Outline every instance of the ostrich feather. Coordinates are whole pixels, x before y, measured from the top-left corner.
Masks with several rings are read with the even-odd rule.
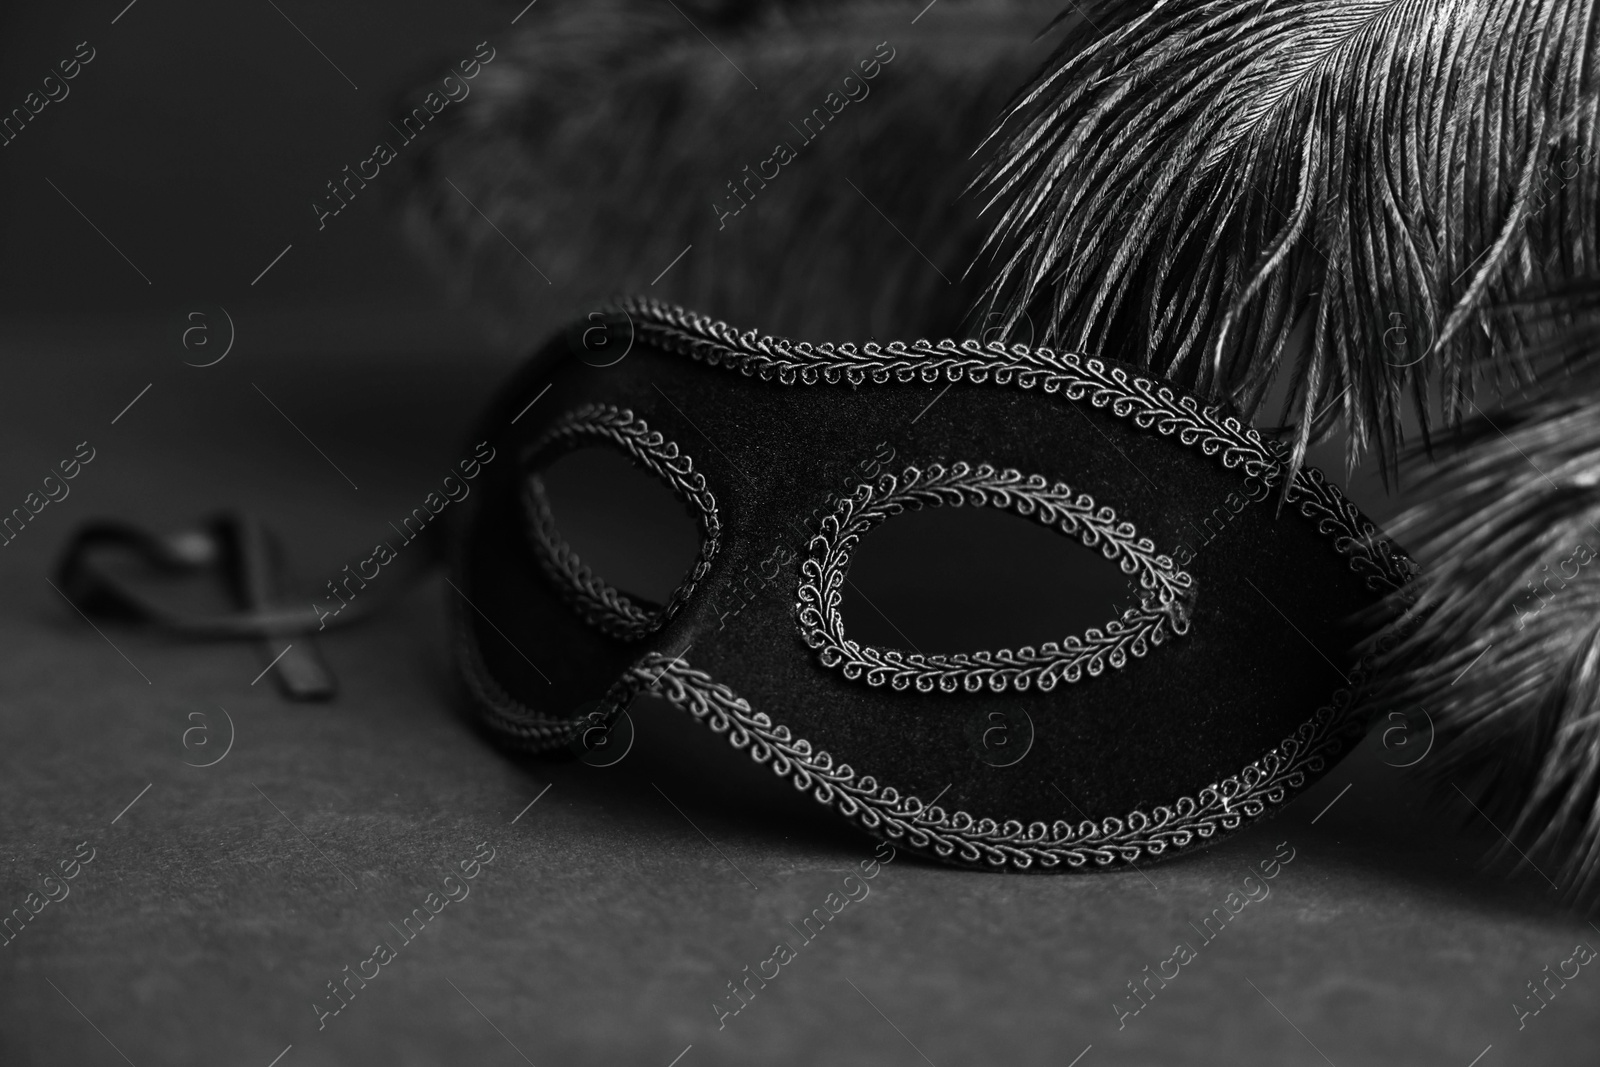
[[[1459,425],[1478,389],[1526,384],[1531,368],[1489,354],[1531,340],[1526,322],[1494,314],[1494,306],[1595,270],[1597,259],[1596,8],[1587,0],[1087,0],[1068,9],[1074,30],[998,127],[980,185],[994,212],[984,306],[1010,323],[1030,315],[1045,341],[1117,356],[1255,415],[1283,369],[1283,420],[1294,425],[1293,461],[1340,422],[1349,429],[1349,462],[1376,447],[1389,474],[1402,449],[1404,408],[1415,407],[1424,441],[1436,424]],[[1397,327],[1414,339],[1412,353],[1396,354]]]
[[[946,0],[912,25],[916,7],[905,3],[676,5],[663,0],[605,0],[532,8],[480,77],[441,141],[423,157],[407,210],[409,228],[426,255],[509,336],[528,343],[622,291],[641,291],[721,317],[795,335],[851,337],[960,333],[979,286],[960,277],[984,236],[974,203],[957,203],[977,168],[970,158],[999,113],[1052,46],[1035,40],[1054,14],[1053,0]],[[882,42],[893,52],[860,100],[851,101],[808,143],[804,124]],[[799,157],[758,188],[739,217],[720,218],[714,203],[737,204],[728,191],[785,141]]]
[[[1425,709],[1434,723],[1437,757],[1425,766],[1450,795],[1452,786],[1470,795],[1534,865],[1550,861],[1571,890],[1590,895],[1600,884],[1600,362],[1600,290],[1599,285],[1540,312],[1554,322],[1552,339],[1528,356],[1549,383],[1526,399],[1494,414],[1479,413],[1461,428],[1462,449],[1431,472],[1428,498],[1401,517],[1392,532],[1412,539],[1413,554],[1424,564],[1406,617],[1393,622],[1370,643],[1381,652],[1375,701],[1380,711]]]

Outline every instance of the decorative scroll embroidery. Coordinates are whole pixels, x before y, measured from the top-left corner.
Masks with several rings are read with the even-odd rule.
[[[541,567],[571,605],[590,623],[609,635],[626,640],[638,640],[660,628],[678,612],[708,571],[719,546],[720,528],[716,502],[701,473],[694,471],[691,459],[629,410],[602,404],[588,404],[566,415],[527,451],[523,463],[530,466],[595,436],[613,443],[670,485],[676,495],[697,513],[703,540],[694,568],[662,608],[637,603],[593,574],[559,534],[539,477],[535,472],[525,480],[523,504],[528,531]]]
[[[1108,666],[1121,669],[1130,654],[1139,658],[1169,635],[1187,632],[1194,580],[1113,512],[1064,484],[987,465],[908,467],[900,478],[887,474],[841,500],[834,514],[825,517],[803,563],[798,591],[798,620],[802,635],[828,668],[841,667],[846,678],[902,690],[913,685],[919,692],[993,691],[1052,690],[1058,682],[1076,683],[1085,672],[1096,677]],[[1118,563],[1124,573],[1138,576],[1142,603],[1099,629],[1040,646],[952,655],[932,655],[863,646],[845,636],[839,606],[849,561],[861,536],[887,518],[909,508],[964,504],[1005,508],[1063,531]]]
[[[1180,850],[1225,831],[1233,831],[1286,801],[1360,733],[1362,724],[1349,715],[1352,689],[1342,689],[1292,735],[1235,774],[1171,804],[1099,820],[1005,823],[931,805],[857,772],[752,708],[747,701],[680,658],[651,653],[641,659],[626,675],[634,688],[664,697],[780,775],[872,833],[951,862],[1017,869],[1106,866]],[[1364,672],[1357,670],[1351,681],[1359,685]]]
[[[1283,476],[1282,448],[1236,418],[1174,391],[1173,387],[1141,377],[1122,366],[1082,354],[992,342],[946,340],[855,344],[798,342],[737,329],[698,313],[635,296],[619,305],[634,323],[637,336],[658,348],[783,384],[923,382],[961,382],[1035,389],[1104,410],[1219,459],[1223,466],[1277,485]],[[1313,468],[1297,471],[1289,499],[1301,499],[1301,515],[1314,519],[1373,592],[1386,593],[1403,587],[1414,574],[1414,565]]]
[[[621,708],[633,692],[648,691],[663,696],[787,779],[871,832],[953,862],[1015,869],[1106,866],[1182,849],[1255,820],[1296,793],[1365,730],[1352,702],[1368,678],[1377,653],[1369,653],[1327,704],[1267,753],[1235,774],[1168,805],[1080,823],[999,821],[929,805],[835,761],[687,662],[651,652],[640,659],[607,693],[606,703]],[[693,312],[634,297],[622,305],[648,344],[782,384],[966,381],[1041,390],[1091,404],[1219,459],[1223,466],[1277,485],[1283,476],[1282,449],[1239,421],[1116,365],[1079,354],[971,341],[811,344],[746,332]],[[1301,468],[1287,495],[1377,594],[1404,588],[1416,567],[1316,469]],[[585,722],[544,716],[511,697],[489,676],[460,607],[455,608],[462,669],[492,728],[522,747],[537,751],[561,743]],[[711,557],[704,551],[695,581]],[[818,591],[829,588],[820,578],[812,581]],[[614,411],[643,430],[643,422]]]

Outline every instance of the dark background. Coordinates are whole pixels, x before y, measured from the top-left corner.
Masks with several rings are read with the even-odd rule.
[[[259,315],[283,315],[286,304],[304,306],[311,327],[319,314],[344,322],[363,321],[373,351],[420,342],[414,330],[431,328],[426,341],[471,349],[471,321],[449,317],[423,267],[407,254],[382,208],[404,179],[401,167],[391,168],[320,234],[309,206],[342,167],[368,155],[403,91],[432,77],[488,36],[504,37],[509,16],[490,3],[330,5],[279,5],[316,47],[267,1],[230,4],[141,0],[111,25],[124,2],[8,6],[0,52],[0,98],[10,110],[85,39],[98,55],[70,84],[71,96],[50,105],[0,155],[0,288],[6,311],[26,315],[159,316],[195,299],[224,305],[247,325]],[[48,183],[53,182],[149,279],[148,285]],[[249,283],[291,241],[295,249],[254,289]]]
[[[1172,864],[1079,877],[995,876],[897,861],[777,983],[719,1033],[708,1003],[871,852],[867,842],[662,705],[635,705],[636,749],[614,768],[521,761],[494,751],[472,730],[447,657],[442,584],[431,580],[375,625],[321,641],[343,689],[335,705],[292,705],[255,677],[270,658],[252,645],[194,646],[115,626],[98,635],[44,581],[59,545],[78,521],[109,514],[172,530],[225,503],[250,507],[279,530],[302,586],[315,587],[437,482],[458,455],[472,415],[523,349],[492,336],[407,249],[388,211],[405,175],[395,166],[320,234],[309,206],[328,178],[367,153],[399,93],[508,29],[521,4],[213,4],[117,0],[83,5],[11,5],[0,18],[0,106],[10,109],[83,39],[99,54],[0,157],[0,507],[12,507],[85,438],[99,450],[64,502],[47,508],[0,557],[0,828],[0,905],[13,908],[81,840],[98,849],[64,902],[50,905],[0,956],[0,1062],[29,1063],[519,1063],[938,1063],[1440,1063],[1590,1063],[1600,985],[1588,969],[1521,1032],[1509,1004],[1594,932],[1531,870],[1506,880],[1479,867],[1496,834],[1463,805],[1438,801],[1376,736],[1279,818]],[[320,1034],[309,1004],[483,839],[499,852],[475,889]],[[1252,906],[1157,1001],[1119,1033],[1111,1003],[1285,839],[1297,850],[1267,900]],[[216,368],[188,368],[174,334],[196,307],[226,307],[238,330],[235,350]],[[237,741],[225,762],[200,770],[183,731],[226,707]],[[1367,477],[1349,491],[1378,518],[1397,508]],[[284,19],[285,13],[358,85],[358,91]]]

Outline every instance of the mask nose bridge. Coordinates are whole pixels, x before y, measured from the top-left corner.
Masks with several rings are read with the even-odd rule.
[[[655,343],[647,334],[589,395],[630,416],[641,432],[631,440],[665,458],[652,472],[667,483],[701,523],[702,551],[693,582],[688,581],[671,617],[630,647],[641,655],[660,653],[669,659],[693,648],[703,651],[760,600],[783,596],[796,611],[799,570],[822,523],[844,497],[888,471],[900,457],[885,438],[893,436],[888,421],[913,422],[931,398],[898,396],[903,381],[793,380],[743,369]],[[715,536],[705,536],[705,497],[715,518]],[[791,629],[796,654],[803,655],[798,627]],[[899,417],[877,410],[886,400]],[[571,416],[571,410],[556,417],[556,424]]]

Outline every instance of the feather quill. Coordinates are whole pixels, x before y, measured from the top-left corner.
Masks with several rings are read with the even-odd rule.
[[[1531,380],[1531,367],[1490,355],[1534,340],[1524,319],[1495,314],[1494,307],[1594,271],[1600,258],[1595,71],[1597,9],[1591,0],[1087,0],[1061,16],[1075,25],[1041,74],[1006,113],[979,184],[994,212],[983,308],[1009,323],[1031,316],[1044,342],[1116,356],[1255,415],[1285,370],[1283,421],[1293,424],[1293,460],[1341,423],[1348,427],[1350,463],[1374,447],[1390,473],[1402,450],[1404,409],[1415,408],[1425,442],[1432,427],[1458,425],[1481,387],[1518,388]],[[1396,329],[1417,340],[1418,353],[1396,358]]]

